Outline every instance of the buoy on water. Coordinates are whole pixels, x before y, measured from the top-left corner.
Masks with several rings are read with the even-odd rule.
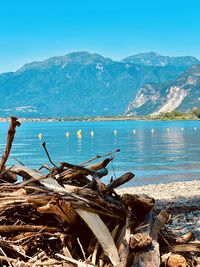
[[[91,131],[90,134],[92,138],[94,135],[94,131]]]
[[[41,134],[43,133],[39,133],[38,136],[38,137],[41,141],[43,135]]]
[[[169,130],[171,129],[167,128],[167,132],[171,131]]]
[[[184,131],[184,128],[181,128],[181,131]]]
[[[116,137],[117,133],[117,130],[114,130],[114,134]]]
[[[197,127],[194,127],[195,132],[197,129]]]
[[[136,130],[134,128],[133,130],[133,134],[136,134]]]
[[[66,136],[68,139],[70,135],[69,132],[66,132]]]
[[[81,129],[77,131],[77,134],[78,138],[82,138],[82,130]]]
[[[154,131],[154,129],[151,129],[152,134]]]

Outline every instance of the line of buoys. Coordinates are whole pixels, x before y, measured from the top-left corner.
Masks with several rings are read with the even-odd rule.
[[[78,138],[82,138],[82,131],[81,129],[77,131],[77,136]],[[40,140],[43,138],[43,134],[41,133],[40,134],[39,132],[38,137]],[[113,131],[113,133],[116,137],[118,133],[118,131],[116,129]],[[68,139],[70,137],[70,133],[68,132],[66,132],[65,135]],[[94,131],[92,131],[94,130],[90,131],[90,136],[93,137],[94,137]],[[136,129],[133,129],[132,132],[135,136],[136,133]],[[154,133],[155,130],[153,128],[150,130],[152,134],[153,133]],[[170,128],[166,128],[166,131],[169,132],[170,130]],[[192,128],[196,131],[197,129],[197,127]],[[182,126],[181,131],[184,131],[184,129]]]

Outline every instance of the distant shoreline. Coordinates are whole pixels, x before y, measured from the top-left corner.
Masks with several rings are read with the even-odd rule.
[[[24,118],[18,117],[20,121],[25,122],[77,122],[89,122],[108,121],[176,121],[195,120],[199,120],[199,118],[194,116],[175,117],[169,118],[164,118],[149,116],[138,117],[128,116],[98,116],[96,117],[64,117],[56,118],[58,117],[46,118]],[[0,122],[8,122],[9,120],[9,118],[0,118]]]
[[[19,116],[20,121],[29,122],[67,122],[86,121],[95,121],[93,122],[98,121],[137,121],[141,120],[142,121],[149,120],[144,117],[138,118],[140,117],[128,117],[124,116],[108,117],[99,116],[97,117],[64,117],[56,118],[58,117],[46,118],[20,118]],[[3,122],[8,122],[9,120],[9,118],[0,118],[0,121]]]

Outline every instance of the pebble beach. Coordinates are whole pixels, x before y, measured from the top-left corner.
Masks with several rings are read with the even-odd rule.
[[[117,193],[122,194],[126,193],[135,194],[146,194],[152,197],[156,200],[156,205],[160,211],[160,209],[168,209],[171,214],[173,219],[171,223],[167,225],[167,228],[172,230],[180,236],[188,232],[192,232],[194,235],[193,241],[200,242],[200,180],[195,180],[189,181],[176,182],[164,184],[155,184],[143,186],[136,187],[124,188],[117,190]]]
[[[169,201],[177,199],[182,199],[184,198],[190,200],[188,199],[195,198],[200,198],[200,180],[194,180],[190,181],[187,181],[177,182],[162,184],[152,184],[143,186],[124,188],[119,189],[117,192],[120,194],[126,193],[137,194],[137,193],[146,194],[152,197],[157,200],[165,200]],[[199,205],[200,207],[200,202]]]

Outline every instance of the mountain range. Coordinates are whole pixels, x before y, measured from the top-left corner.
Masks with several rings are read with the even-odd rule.
[[[128,57],[119,61],[115,61],[97,54],[92,54],[88,52],[75,52],[63,56],[50,58],[44,61],[28,63],[15,72],[4,73],[0,75],[0,95],[1,99],[0,110],[0,117],[6,117],[11,114],[21,117],[57,117],[104,116],[127,115],[138,114],[140,115],[164,112],[175,110],[188,111],[196,107],[200,107],[200,63],[198,59],[189,56],[183,57],[171,57],[159,55],[153,52],[143,53]]]

